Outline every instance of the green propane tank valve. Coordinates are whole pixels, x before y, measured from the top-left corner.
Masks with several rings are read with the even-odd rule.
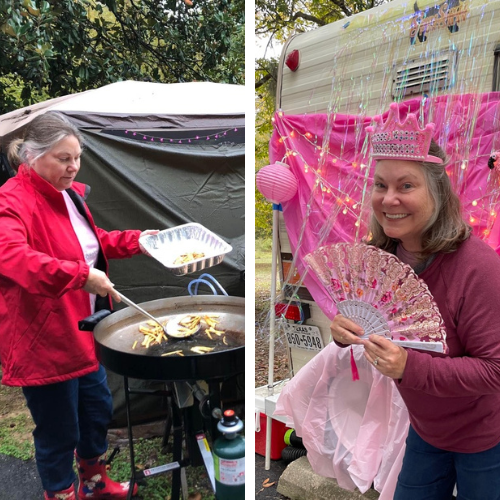
[[[215,476],[215,492],[216,500],[244,500],[245,496],[245,442],[243,437],[238,434],[244,427],[243,423],[236,415],[234,410],[228,409],[223,412],[221,420],[217,423],[217,429],[223,434],[216,439],[213,448]]]

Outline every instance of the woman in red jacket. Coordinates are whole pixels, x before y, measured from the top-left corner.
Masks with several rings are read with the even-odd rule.
[[[3,372],[2,384],[22,387],[35,424],[34,437],[37,466],[45,492],[45,499],[75,499],[73,461],[76,454],[79,474],[78,499],[126,499],[129,483],[116,483],[107,477],[104,455],[107,448],[106,434],[112,415],[112,399],[107,384],[105,371],[96,358],[93,334],[78,330],[78,321],[103,308],[111,309],[111,298],[121,301],[107,275],[109,258],[126,258],[146,252],[139,243],[140,234],[155,232],[134,230],[108,232],[96,227],[85,201],[89,188],[74,181],[79,170],[83,142],[78,130],[61,114],[50,112],[37,117],[27,126],[24,137],[13,142],[8,150],[11,164],[18,166],[18,174],[0,187],[0,356]]]

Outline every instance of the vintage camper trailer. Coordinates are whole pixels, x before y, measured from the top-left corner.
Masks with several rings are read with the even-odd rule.
[[[361,120],[385,112],[391,103],[417,98],[425,99],[440,96],[483,95],[495,96],[500,89],[500,0],[395,0],[372,9],[312,31],[294,35],[284,47],[280,62],[277,93],[277,111],[287,116],[308,117],[327,115],[325,127],[329,127],[340,114],[358,116]],[[330,341],[329,320],[314,300],[295,265],[295,257],[283,215],[280,213],[279,234],[282,303],[288,305],[286,316],[301,314],[300,321],[289,320],[285,330],[294,374]],[[475,152],[469,148],[463,155],[465,159],[474,157]],[[475,126],[471,105],[467,119]],[[305,140],[314,141],[314,137],[307,131]],[[326,144],[318,141],[318,151]],[[448,104],[452,113],[453,102],[452,98]],[[278,313],[286,309],[278,304]],[[273,161],[282,160],[275,155]]]

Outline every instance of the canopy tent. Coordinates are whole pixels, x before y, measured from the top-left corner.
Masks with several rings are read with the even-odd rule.
[[[21,136],[25,127],[35,116],[50,111],[61,112],[79,127],[85,143],[78,180],[91,186],[91,192],[87,201],[97,225],[105,229],[163,229],[198,221],[234,247],[221,264],[207,270],[230,295],[244,296],[244,86],[200,82],[172,84],[125,81],[108,85],[101,88],[50,100],[20,109],[0,116],[0,145],[4,172],[9,171],[4,158],[11,139]],[[110,262],[110,275],[117,288],[137,303],[167,297],[186,295],[188,283],[202,272],[179,277],[172,274],[157,261],[144,255],[130,259]],[[212,293],[201,286],[198,293]],[[123,404],[115,399],[115,406]]]
[[[57,111],[65,115],[79,127],[85,139],[82,167],[76,180],[89,184],[92,188],[88,203],[98,225],[105,229],[150,228],[164,229],[190,222],[200,222],[234,247],[220,266],[209,270],[231,295],[243,295],[242,275],[244,266],[243,230],[244,224],[244,86],[204,83],[161,84],[144,82],[124,81],[93,90],[49,100],[0,116],[0,146],[5,154],[10,140],[23,134],[24,127],[36,116],[49,111]],[[155,261],[140,257],[129,261],[111,262],[111,272],[117,287],[125,290],[133,300],[143,301],[186,293],[186,284],[195,276],[175,277]]]
[[[134,126],[139,128],[148,127],[152,124],[157,128],[163,128],[175,118],[185,122],[187,117],[194,120],[203,119],[227,123],[233,119],[242,126],[244,86],[199,82],[169,84],[129,81],[122,81],[84,92],[63,96],[32,105],[0,116],[0,144],[3,148],[12,135],[16,135],[33,117],[50,110],[56,110],[80,120],[82,125],[94,125],[98,128],[109,128],[112,124],[115,129],[118,122],[121,128]]]

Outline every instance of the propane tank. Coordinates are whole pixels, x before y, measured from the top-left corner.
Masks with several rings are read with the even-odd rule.
[[[217,429],[223,434],[215,440],[213,447],[215,478],[215,494],[216,500],[244,500],[245,496],[245,439],[238,434],[243,428],[243,424],[232,409],[224,411],[222,418],[217,425]]]

